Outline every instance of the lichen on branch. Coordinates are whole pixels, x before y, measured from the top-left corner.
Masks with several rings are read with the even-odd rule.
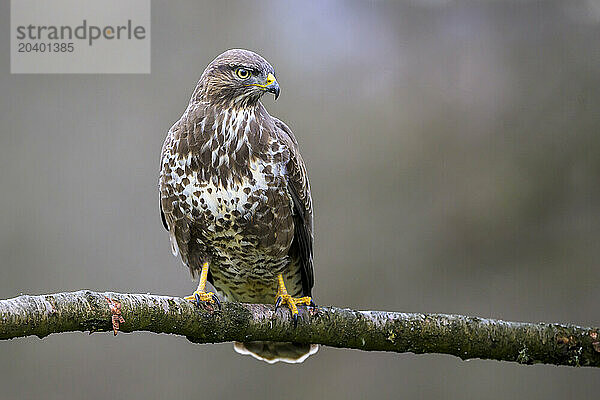
[[[214,343],[236,341],[290,341],[369,351],[378,351],[449,354],[465,359],[477,358],[516,362],[523,364],[545,363],[559,365],[600,367],[600,329],[559,324],[511,322],[459,315],[361,311],[331,307],[302,308],[297,328],[293,324],[287,309],[275,311],[273,306],[260,304],[224,303],[221,309],[204,306],[196,306],[181,298],[146,294],[127,294],[81,290],[82,291],[33,296],[23,295],[12,299],[0,300],[0,340],[34,335],[42,338],[50,334],[75,331],[117,331],[124,332],[145,331],[186,336],[193,343]]]

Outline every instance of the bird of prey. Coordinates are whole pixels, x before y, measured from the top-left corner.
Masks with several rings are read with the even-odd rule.
[[[161,152],[161,169],[159,181],[161,215],[164,226],[169,232],[173,254],[178,254],[193,276],[200,275],[198,288],[187,300],[220,304],[217,295],[206,291],[206,281],[210,282],[222,298],[233,301],[283,304],[289,308],[296,324],[299,304],[314,306],[310,296],[313,285],[313,217],[312,202],[307,172],[294,135],[288,126],[268,113],[259,100],[264,93],[273,93],[276,100],[280,92],[273,67],[261,56],[248,50],[234,49],[220,54],[205,69],[182,116],[169,130]],[[318,350],[318,345],[278,342],[235,342],[235,351],[272,363],[279,361],[300,362]]]

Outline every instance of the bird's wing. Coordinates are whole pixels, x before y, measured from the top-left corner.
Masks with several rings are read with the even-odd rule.
[[[162,148],[161,155],[161,168],[159,178],[159,194],[160,200],[159,205],[161,217],[164,227],[169,231],[172,249],[174,255],[180,253],[184,262],[187,263],[187,247],[190,236],[190,227],[185,215],[181,207],[180,200],[175,187],[177,183],[174,177],[181,169],[178,159],[179,144],[183,138],[187,137],[188,130],[193,129],[194,125],[189,123],[187,111],[179,121],[172,126],[168,133]]]
[[[297,142],[290,128],[278,119],[274,118],[278,136],[286,145],[290,152],[290,156],[287,166],[288,179],[287,186],[293,202],[294,237],[290,249],[290,257],[298,256],[300,262],[301,276],[303,295],[310,296],[314,283],[313,260],[313,216],[312,201],[308,176],[304,162],[299,152]]]
[[[169,231],[172,223],[171,214],[168,219],[165,210],[165,203],[169,197],[170,171],[172,161],[171,146],[177,135],[177,131],[180,125],[180,121],[178,121],[169,129],[161,150],[160,160],[159,189],[159,207],[161,219],[164,227]]]
[[[189,154],[192,148],[199,145],[198,140],[202,128],[200,123],[206,119],[206,107],[200,106],[188,108],[181,118],[171,128],[168,133],[161,152],[161,168],[159,182],[160,201],[159,205],[161,217],[164,226],[169,232],[173,254],[177,255],[179,253],[184,264],[188,266],[193,277],[200,270],[194,265],[190,264],[191,248],[189,247],[191,238],[190,213],[177,190],[177,180],[173,178],[176,174],[181,178],[188,166],[182,166],[180,157]],[[191,158],[189,167],[193,169],[208,161],[195,158]],[[208,280],[212,285],[213,281],[212,273],[209,269]],[[214,121],[210,120],[207,125],[211,127]],[[211,152],[205,152],[210,156]]]
[[[162,223],[165,229],[168,230],[170,230],[169,229],[166,218],[164,212],[162,208],[162,202],[159,196],[159,206]]]

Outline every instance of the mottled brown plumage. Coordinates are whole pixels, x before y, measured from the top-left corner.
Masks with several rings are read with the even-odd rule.
[[[206,261],[210,265],[208,279],[225,299],[246,302],[274,302],[277,291],[277,275],[282,273],[290,296],[310,296],[313,285],[313,223],[311,194],[306,169],[293,134],[284,123],[269,115],[258,99],[266,92],[280,93],[273,69],[262,57],[250,51],[236,49],[226,51],[209,64],[200,79],[185,112],[169,131],[161,152],[160,203],[163,222],[169,233],[174,254],[179,253],[183,262],[195,276]],[[316,346],[257,342],[252,344],[235,344],[240,353],[248,351],[265,359],[290,361],[304,358],[309,351],[316,351]]]

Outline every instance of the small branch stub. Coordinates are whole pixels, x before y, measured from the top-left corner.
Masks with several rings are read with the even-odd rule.
[[[573,325],[511,322],[458,315],[363,311],[321,306],[316,310],[299,307],[298,323],[295,328],[288,309],[275,310],[273,306],[257,304],[223,303],[222,309],[195,305],[181,298],[143,294],[125,294],[84,290],[79,291],[36,296],[25,295],[0,301],[0,340],[35,335],[41,338],[53,333],[76,331],[102,331],[125,332],[144,331],[181,335],[196,343],[212,343],[236,341],[286,341],[318,344],[342,348],[378,351],[451,354],[462,359],[480,358],[529,364],[542,363],[558,365],[600,367],[600,329]]]
[[[112,315],[111,322],[112,320],[112,325],[114,336],[118,334],[120,324],[125,322],[125,321],[121,314],[121,303],[114,301],[108,297],[104,296],[109,305]]]

